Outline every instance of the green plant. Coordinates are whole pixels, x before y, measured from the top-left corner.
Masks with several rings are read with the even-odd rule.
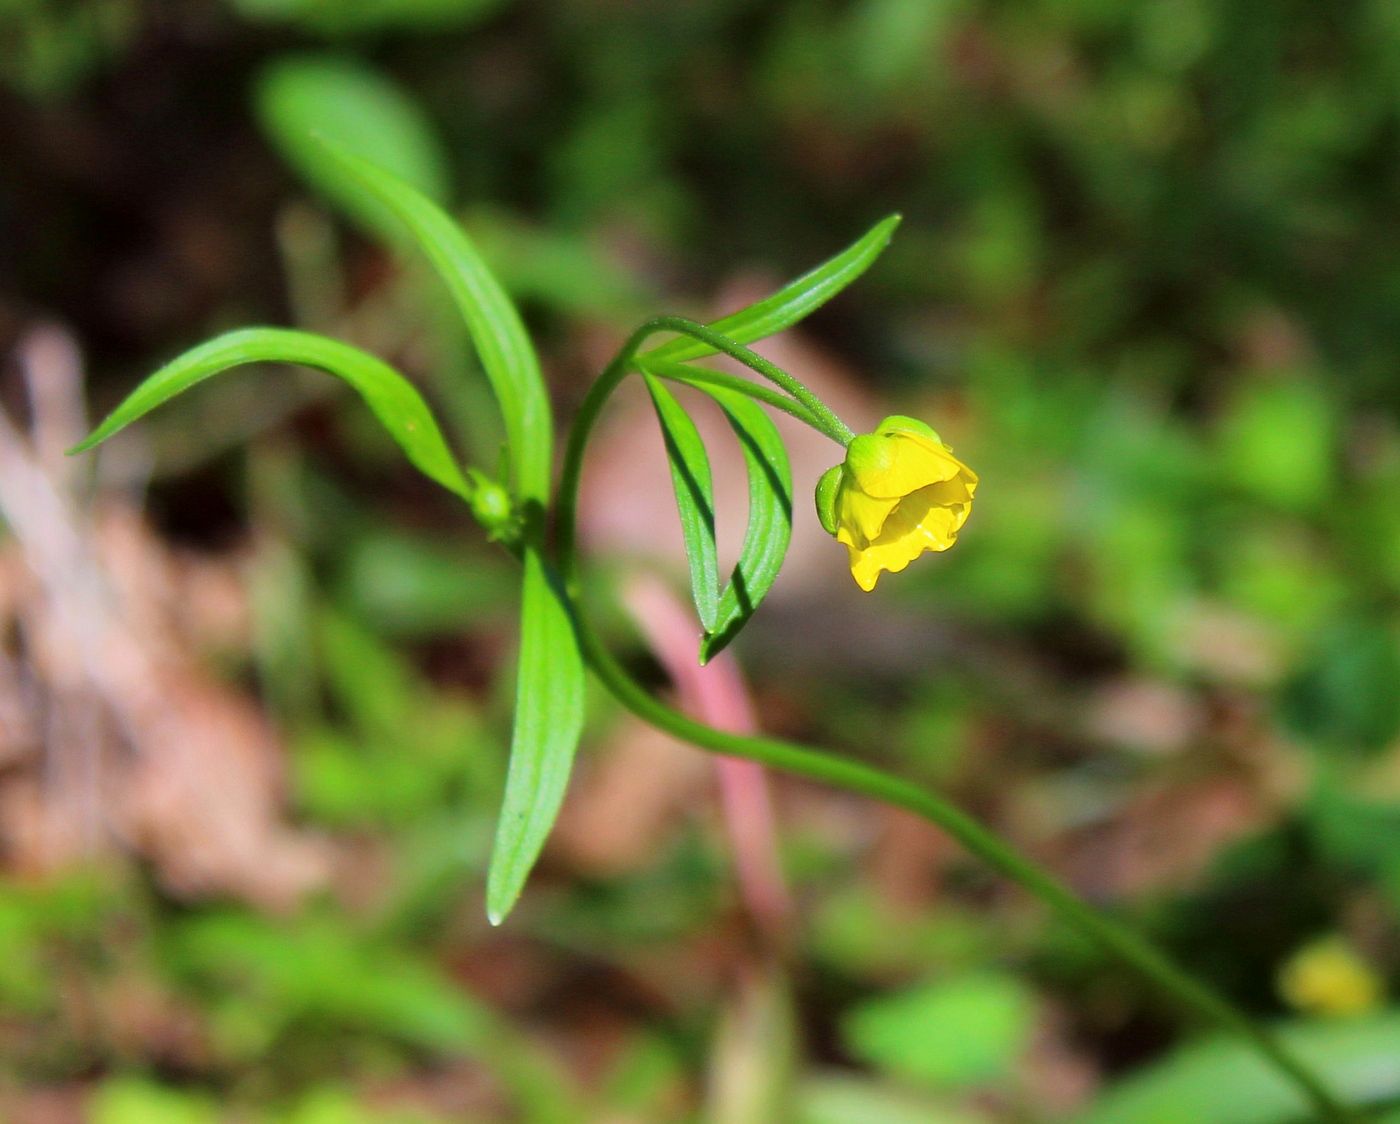
[[[1281,1072],[1328,1121],[1352,1118],[1321,1081],[1269,1032],[1185,972],[1136,934],[1086,906],[1059,882],[939,795],[848,758],[784,741],[731,734],[695,722],[653,698],[604,647],[582,602],[575,523],[580,476],[590,437],[608,397],[632,373],[646,380],[663,430],[685,533],[695,603],[704,631],[702,662],[730,642],[750,618],[781,567],[792,519],[792,488],[783,447],[761,406],[782,409],[847,448],[855,435],[801,382],[744,346],[793,325],[861,275],[889,241],[898,219],[886,219],[849,248],[764,300],[707,326],[677,317],[657,317],[636,330],[587,394],[570,432],[558,488],[551,489],[554,427],[537,360],[517,312],[460,228],[425,195],[338,145],[325,144],[319,175],[338,175],[344,191],[360,191],[409,233],[442,278],[470,331],[504,419],[505,453],[499,474],[459,465],[423,398],[400,374],[364,351],[309,333],[263,328],[228,333],[185,354],[151,376],[74,451],[89,449],[173,396],[220,371],[249,362],[281,361],[319,368],[353,385],[417,469],[461,498],[488,534],[520,561],[523,573],[520,657],[509,771],[488,877],[487,912],[495,924],[503,921],[520,894],[562,802],[583,720],[585,666],[624,705],[659,728],[709,750],[748,759],[899,805],[943,828],[976,855],[1038,896],[1077,928],[1194,1009],[1230,1029]],[[708,454],[688,416],[664,385],[688,384],[716,400],[737,432],[750,474],[750,520],[738,563],[726,586],[719,589]],[[697,360],[724,353],[773,386],[696,365]],[[649,351],[643,347],[656,334],[672,337]]]

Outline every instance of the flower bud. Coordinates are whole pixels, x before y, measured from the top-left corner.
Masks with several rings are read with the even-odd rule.
[[[1328,1016],[1353,1015],[1376,1009],[1384,999],[1384,985],[1376,970],[1339,937],[1327,937],[1313,942],[1298,951],[1287,962],[1279,975],[1279,989],[1283,997],[1291,1006],[1306,1013]]]
[[[953,455],[934,430],[916,419],[896,415],[886,418],[873,433],[855,437],[848,446],[846,460],[821,476],[816,493],[818,517],[823,527],[847,547],[853,577],[863,590],[872,591],[882,571],[899,572],[924,551],[944,551],[952,546],[969,513],[979,477]]]
[[[469,469],[468,476],[473,486],[469,505],[473,515],[494,541],[513,538],[518,522],[510,493],[504,486],[479,471]]]

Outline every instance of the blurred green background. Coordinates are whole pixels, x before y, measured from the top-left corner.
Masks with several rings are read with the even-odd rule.
[[[1285,1124],[1305,1116],[1271,1077],[926,828],[868,803],[774,778],[778,854],[793,907],[758,924],[739,890],[710,762],[644,733],[598,696],[564,820],[519,910],[500,931],[485,925],[480,886],[504,769],[514,629],[511,568],[333,386],[281,370],[234,375],[170,406],[96,464],[64,462],[53,451],[161,362],[216,331],[248,323],[293,324],[360,342],[415,376],[481,462],[495,459],[488,397],[431,278],[371,237],[381,218],[329,189],[304,136],[315,128],[361,148],[455,209],[527,313],[564,418],[627,330],[656,311],[714,316],[828,256],[891,210],[905,223],[874,270],[770,352],[862,423],[894,411],[928,417],[983,481],[960,545],[860,595],[830,541],[804,544],[736,649],[764,728],[846,751],[943,790],[1294,1042],[1344,1093],[1382,1107],[1400,1099],[1400,480],[1400,7],[1385,0],[1320,5],[1249,0],[771,0],[356,0],[0,0],[0,441],[36,473],[0,488],[0,1117],[22,1122],[692,1121],[821,1124],[1036,1121]],[[600,461],[590,546],[603,574],[657,573],[683,590],[679,550],[650,557],[645,504],[628,517],[645,415],[622,410]],[[615,643],[664,689],[664,677],[618,611]],[[836,458],[797,464],[799,490]]]

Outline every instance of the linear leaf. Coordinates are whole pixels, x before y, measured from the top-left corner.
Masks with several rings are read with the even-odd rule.
[[[229,368],[254,362],[284,362],[315,368],[343,379],[357,390],[412,463],[427,476],[463,498],[470,498],[471,490],[446,443],[429,408],[413,385],[381,360],[354,347],[310,333],[276,328],[251,328],[229,332],[186,352],[145,379],[71,454],[86,451],[181,392]]]
[[[792,517],[792,480],[787,451],[775,424],[749,396],[723,387],[708,385],[700,387],[720,404],[736,434],[748,469],[749,489],[749,519],[738,562],[720,598],[716,623],[701,642],[700,661],[703,665],[725,648],[745,625],[772,586],[781,567],[790,540]]]
[[[516,902],[552,828],[563,799],[582,726],[584,707],[584,669],[568,609],[536,549],[525,551],[521,638],[514,725],[504,799],[490,862],[487,885],[487,913],[492,924],[500,924]]]
[[[536,356],[518,312],[463,230],[448,214],[420,192],[388,172],[331,142],[322,140],[329,160],[353,183],[387,206],[403,223],[444,282],[466,323],[503,414],[513,489],[521,499],[543,503],[548,496],[552,457],[552,422],[549,402]]]
[[[311,186],[377,233],[393,232],[393,218],[385,213],[385,205],[349,182],[314,134],[319,134],[376,163],[441,204],[450,196],[450,165],[444,145],[422,107],[396,83],[364,62],[331,54],[281,54],[256,77],[255,104],[263,129],[286,160]]]
[[[709,327],[740,343],[748,343],[780,332],[807,316],[855,280],[873,263],[888,244],[902,217],[896,214],[885,218],[849,247],[768,297],[711,323]],[[677,337],[645,353],[641,358],[686,361],[714,354],[714,349],[690,337]]]
[[[713,490],[710,463],[703,441],[687,412],[659,380],[644,375],[662,431],[688,559],[693,597],[701,624],[707,633],[714,629],[718,611],[719,585]]]
[[[810,426],[816,426],[813,416],[807,408],[786,394],[767,385],[741,376],[707,367],[653,358],[638,358],[636,364],[640,371],[671,381],[702,388],[714,385],[729,388],[785,413]]]
[[[505,794],[488,876],[487,911],[493,923],[501,923],[517,899],[553,825],[565,791],[582,724],[583,706],[582,660],[563,597],[552,587],[535,548],[526,546],[520,663],[515,720]],[[542,506],[548,499],[552,460],[552,416],[538,360],[515,307],[464,232],[453,219],[422,194],[380,168],[330,143],[326,149],[351,180],[389,207],[405,226],[445,283],[468,327],[503,415],[512,487],[519,499]]]

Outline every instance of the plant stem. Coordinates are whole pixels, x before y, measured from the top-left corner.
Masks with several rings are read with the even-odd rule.
[[[649,358],[644,355],[637,358],[638,366],[647,372],[667,380],[699,388],[715,386],[736,391],[789,415],[821,433],[830,436],[807,409],[789,396],[752,381],[730,373],[670,360]]]
[[[795,378],[747,348],[700,324],[680,317],[664,316],[648,321],[635,330],[592,386],[579,407],[566,449],[556,503],[556,548],[558,556],[565,561],[565,573],[571,570],[576,548],[576,520],[579,483],[587,440],[607,399],[633,369],[641,346],[650,336],[663,332],[673,332],[691,336],[743,363],[791,395],[809,416],[793,414],[844,447],[853,439],[854,434],[822,401]],[[755,395],[762,401],[767,395]]]
[[[635,332],[614,362],[621,361],[625,369],[636,357],[642,343],[651,335],[667,331],[690,336],[735,359],[778,386],[804,407],[811,418],[801,418],[844,447],[853,439],[854,434],[828,406],[802,383],[782,369],[748,348],[702,324],[677,316],[662,316],[649,321]]]
[[[731,653],[724,652],[703,667],[695,661],[693,620],[684,603],[661,578],[631,580],[622,598],[677,691],[677,706],[709,726],[745,735],[757,732],[758,724],[744,679]],[[740,897],[768,952],[775,953],[788,947],[793,902],[782,872],[766,770],[754,762],[721,754],[715,756],[721,807],[732,851]]]
[[[1330,1090],[1270,1032],[1180,967],[1145,938],[1083,903],[1066,885],[1006,844],[1000,837],[942,797],[865,764],[827,752],[776,739],[735,735],[694,722],[651,697],[608,652],[575,603],[583,655],[604,685],[627,709],[658,728],[703,749],[746,759],[907,809],[943,829],[966,849],[1046,903],[1074,927],[1171,994],[1183,1007],[1197,1012],[1246,1039],[1311,1102],[1321,1119],[1338,1124],[1359,1119],[1336,1100]]]
[[[905,808],[943,829],[969,851],[1046,903],[1078,930],[1161,987],[1186,1008],[1199,1013],[1243,1038],[1311,1103],[1319,1117],[1330,1124],[1349,1124],[1360,1117],[1340,1103],[1326,1086],[1272,1034],[1237,1007],[1181,968],[1147,939],[1086,905],[1065,885],[943,797],[858,761],[782,740],[730,733],[696,722],[652,697],[608,651],[582,610],[578,581],[575,522],[582,463],[588,440],[606,399],[631,369],[640,342],[657,331],[682,331],[740,360],[794,395],[817,417],[847,429],[802,385],[802,397],[788,384],[797,382],[739,345],[695,323],[664,316],[645,324],[634,333],[587,394],[570,433],[557,498],[557,543],[560,575],[571,606],[583,655],[604,686],[629,710],[655,727],[706,750],[739,757]]]

